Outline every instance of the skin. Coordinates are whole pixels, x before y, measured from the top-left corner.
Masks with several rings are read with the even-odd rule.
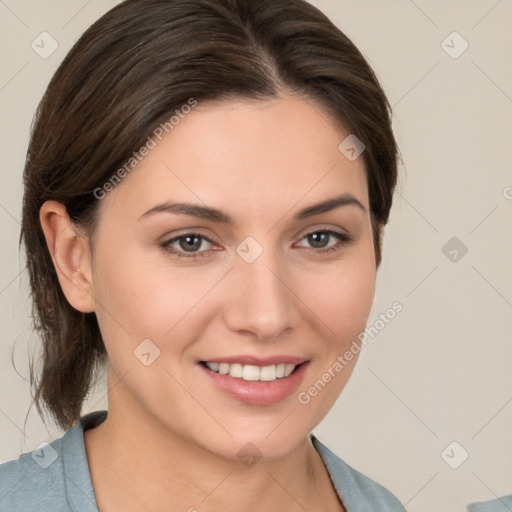
[[[64,206],[52,200],[41,207],[41,222],[63,291],[76,310],[96,313],[108,354],[108,420],[83,435],[99,510],[267,511],[276,510],[344,510],[325,469],[308,436],[333,405],[350,376],[357,356],[306,405],[299,404],[296,393],[306,390],[342,355],[365,326],[374,298],[376,270],[367,185],[363,157],[350,162],[337,148],[348,134],[315,103],[302,97],[282,96],[274,100],[200,104],[177,125],[124,180],[100,201],[100,215],[93,246],[70,225]],[[271,405],[252,405],[240,402],[215,388],[201,372],[196,362],[233,354],[294,355],[310,360],[303,382],[291,396]],[[155,205],[170,200],[221,208],[237,221],[232,228],[210,220],[166,212],[140,217]],[[174,256],[160,245],[167,240],[190,232],[206,236],[198,251],[205,254],[195,260]],[[350,204],[296,222],[294,212],[345,192],[354,195],[366,210]],[[148,337],[160,350],[160,356],[147,367],[133,355],[138,345]],[[263,253],[249,265],[235,249],[249,235],[263,248]],[[328,229],[348,233],[354,240],[345,246],[332,236],[316,246],[307,234]],[[262,457],[252,468],[242,464],[236,453],[248,442],[256,446]],[[187,254],[186,243],[171,246]],[[340,250],[321,253],[326,245]]]

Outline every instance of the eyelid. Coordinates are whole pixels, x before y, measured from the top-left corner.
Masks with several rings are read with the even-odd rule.
[[[199,232],[193,231],[186,231],[182,233],[172,236],[171,238],[165,239],[160,243],[164,245],[169,245],[177,241],[182,238],[195,236],[213,245],[217,245],[210,237]]]
[[[216,251],[218,249],[210,249],[193,252],[187,252],[173,248],[172,245],[181,239],[190,236],[196,236],[202,240],[201,245],[205,241],[210,244],[218,247],[211,238],[199,232],[191,230],[187,230],[180,234],[174,235],[174,236],[159,243],[159,245],[163,250],[179,259],[182,259],[191,262],[197,261],[201,258],[208,256],[211,250]]]
[[[329,228],[321,228],[319,229],[314,229],[305,233],[300,237],[299,242],[300,242],[310,235],[318,233],[324,233],[328,235],[337,239],[338,243],[321,249],[309,248],[313,251],[318,253],[327,252],[330,248],[334,249],[340,246],[346,245],[354,242],[354,238],[345,230],[339,231],[335,229]]]
[[[351,235],[347,229],[337,225],[322,223],[316,223],[309,226],[300,230],[296,236],[301,239],[309,234],[319,232],[330,231],[342,234]]]

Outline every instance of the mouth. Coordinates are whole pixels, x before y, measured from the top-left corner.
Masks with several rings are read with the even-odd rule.
[[[301,384],[310,362],[305,359],[284,357],[271,360],[264,360],[245,357],[237,359],[233,358],[229,361],[222,360],[210,361],[198,361],[197,367],[215,389],[239,402],[251,405],[269,405],[283,400],[293,394]]]
[[[236,363],[200,361],[201,364],[213,372],[223,375],[228,375],[234,378],[241,379],[245,381],[256,381],[269,382],[288,377],[297,369],[300,364],[282,363],[264,366]]]

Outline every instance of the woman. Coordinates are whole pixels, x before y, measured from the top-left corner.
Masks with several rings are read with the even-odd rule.
[[[369,65],[351,41],[318,10],[302,0],[126,0],[97,21],[73,47],[54,76],[38,110],[26,160],[22,232],[44,357],[39,378],[34,375],[35,401],[41,416],[46,408],[67,434],[53,442],[0,467],[0,505],[8,510],[103,510],[398,511],[403,507],[390,492],[346,464],[310,433],[337,399],[353,370],[374,296],[376,271],[381,261],[381,232],[388,219],[397,178],[397,149],[391,126],[389,103]],[[81,416],[81,408],[94,376],[104,364],[107,369],[109,409]]]

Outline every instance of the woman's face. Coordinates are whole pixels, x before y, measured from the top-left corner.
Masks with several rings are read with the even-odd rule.
[[[349,133],[341,131],[317,104],[297,98],[285,97],[270,101],[231,101],[216,106],[200,103],[163,138],[125,179],[103,198],[92,258],[92,273],[96,312],[109,357],[111,375],[109,408],[214,453],[233,459],[246,443],[252,443],[268,460],[282,456],[299,444],[327,413],[350,376],[357,357],[337,367],[338,356],[343,356],[364,329],[373,302],[376,268],[363,157],[351,161],[338,148]],[[311,207],[342,195],[350,200],[329,209]],[[190,209],[171,207],[176,203],[188,203]],[[301,362],[290,376],[283,378],[283,369],[287,372]],[[317,394],[307,391],[317,382]]]

